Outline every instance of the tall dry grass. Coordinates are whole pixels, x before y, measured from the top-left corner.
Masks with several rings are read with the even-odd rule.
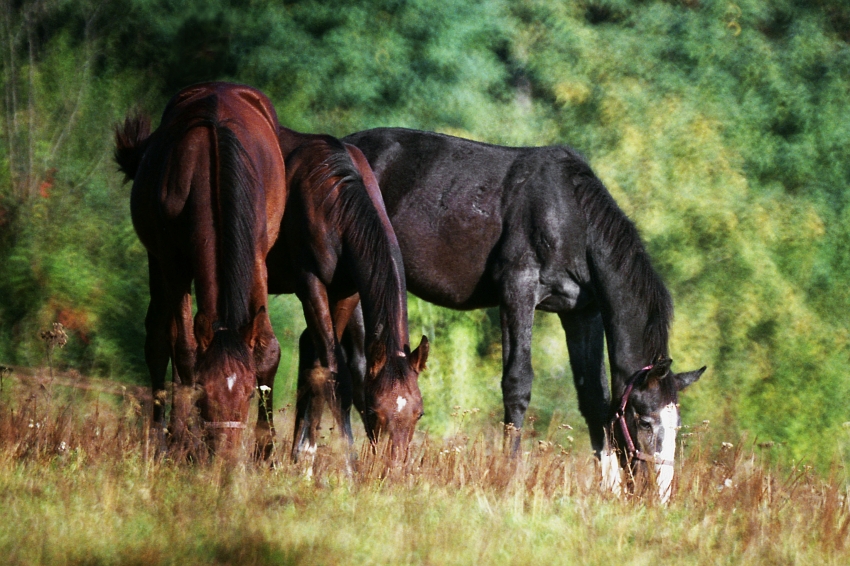
[[[817,476],[810,467],[769,464],[764,452],[779,449],[718,437],[707,423],[686,430],[674,497],[668,506],[657,505],[651,493],[619,499],[599,489],[596,466],[583,440],[557,421],[525,443],[520,458],[505,458],[498,427],[478,425],[457,410],[457,434],[438,439],[419,432],[404,470],[388,470],[362,441],[354,471],[348,474],[337,434],[328,429],[310,473],[287,458],[292,419],[286,407],[276,416],[280,434],[273,464],[256,465],[246,454],[236,466],[191,463],[181,456],[157,457],[151,448],[144,404],[133,391],[67,388],[47,379],[24,381],[6,378],[0,398],[0,554],[8,564],[538,564],[786,564],[850,564],[846,473],[837,467],[829,477]]]

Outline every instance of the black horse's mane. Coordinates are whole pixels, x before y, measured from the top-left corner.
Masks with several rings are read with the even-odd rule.
[[[620,208],[587,163],[578,155],[571,152],[565,162],[568,174],[572,180],[578,203],[586,219],[592,246],[597,249],[604,248],[610,258],[605,263],[624,274],[629,288],[646,306],[647,318],[644,333],[644,354],[649,362],[660,356],[668,356],[669,326],[673,316],[673,301],[662,280],[653,267],[636,227]]]
[[[151,198],[158,198],[164,182],[171,186],[177,186],[181,165],[176,163],[174,154],[183,138],[194,128],[207,127],[213,135],[212,158],[214,164],[210,181],[211,198],[216,233],[216,258],[218,289],[218,320],[213,322],[217,342],[222,339],[220,330],[237,333],[252,320],[249,307],[250,293],[253,286],[253,269],[256,216],[255,197],[260,191],[252,161],[234,132],[227,125],[227,120],[221,121],[218,117],[218,97],[214,94],[195,100],[186,108],[174,109],[174,100],[166,108],[160,128],[149,138],[138,144],[145,156],[137,158],[142,167],[146,164],[157,164],[156,170],[149,172],[154,194]],[[244,348],[223,347],[232,354],[243,358],[247,353]],[[225,340],[229,344],[241,344],[241,340]]]
[[[394,353],[402,350],[404,344],[397,344],[389,326],[403,316],[401,302],[403,273],[390,245],[390,240],[379,215],[360,175],[343,144],[337,139],[330,136],[322,136],[304,143],[296,151],[303,154],[305,160],[296,172],[293,181],[299,183],[307,183],[326,197],[325,205],[329,207],[328,220],[338,227],[343,239],[344,255],[342,259],[351,269],[359,288],[366,326],[366,341],[367,353],[372,343],[386,344],[388,362],[394,358]],[[384,372],[385,377],[396,372]]]

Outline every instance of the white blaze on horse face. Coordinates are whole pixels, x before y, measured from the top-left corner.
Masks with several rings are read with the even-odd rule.
[[[232,374],[226,378],[227,385],[229,391],[232,391],[235,384],[237,378],[236,374]]]
[[[619,497],[622,492],[622,477],[618,459],[616,454],[612,451],[606,451],[604,449],[600,455],[600,460],[602,471],[602,488],[609,490]]]
[[[408,402],[406,398],[402,396],[398,396],[397,401],[397,412],[401,412]]]
[[[670,499],[674,469],[673,462],[675,457],[676,439],[679,421],[679,411],[675,403],[671,403],[662,409],[659,414],[663,431],[661,451],[655,453],[656,459],[670,463],[656,464],[656,480],[659,490],[659,496],[663,504]]]

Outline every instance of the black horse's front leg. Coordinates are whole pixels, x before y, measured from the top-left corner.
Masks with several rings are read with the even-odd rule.
[[[604,329],[601,314],[596,309],[588,309],[575,312],[567,312],[558,314],[565,332],[570,362],[578,398],[579,408],[587,423],[592,447],[598,458],[606,444],[605,429],[609,421],[610,395],[604,360]]]
[[[528,279],[533,276],[524,272],[512,275],[503,284],[502,304],[500,308],[503,351],[503,367],[502,388],[505,413],[504,421],[506,438],[506,446],[513,456],[518,455],[521,439],[521,432],[526,412],[530,402],[532,385],[534,376],[531,361],[531,338],[535,305],[533,284],[529,284]]]

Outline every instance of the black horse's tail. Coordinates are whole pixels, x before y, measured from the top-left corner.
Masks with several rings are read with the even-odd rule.
[[[125,174],[125,180],[133,180],[138,170],[142,157],[150,139],[151,127],[150,118],[145,115],[138,115],[133,117],[127,116],[122,124],[115,125],[115,145],[114,158],[119,167],[119,170]]]

